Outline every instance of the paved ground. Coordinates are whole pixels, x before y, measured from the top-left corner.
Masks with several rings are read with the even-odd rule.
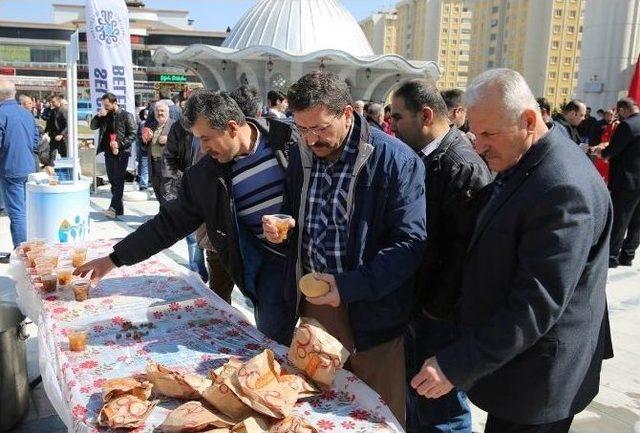
[[[608,297],[616,358],[605,362],[602,375],[600,393],[587,410],[577,416],[571,429],[572,433],[623,433],[640,432],[640,259],[634,267],[614,269],[610,272],[608,286]],[[91,238],[123,237],[157,212],[158,206],[156,201],[129,202],[125,203],[127,215],[118,221],[105,220],[100,211],[108,205],[108,193],[101,192],[91,198]],[[32,393],[31,404],[28,416],[12,433],[61,433],[67,430],[55,413],[40,384]],[[27,342],[29,379],[35,378],[38,374],[36,329],[32,324],[29,329],[32,336]],[[0,220],[0,251],[8,251],[11,245],[8,219],[3,216]],[[166,252],[169,257],[183,265],[187,263],[186,243],[182,241]],[[0,299],[12,288],[12,282],[6,275],[6,265],[0,265]],[[474,408],[474,431],[482,431],[485,418],[483,411]],[[239,296],[235,293],[234,300],[237,305],[243,306]]]

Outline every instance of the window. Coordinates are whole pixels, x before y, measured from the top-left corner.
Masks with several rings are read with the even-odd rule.
[[[499,7],[497,6],[493,6],[491,12],[494,13],[498,13],[499,9]]]
[[[567,65],[571,65],[571,57],[564,57],[564,62],[562,63],[566,66]]]
[[[488,61],[487,63],[487,67],[489,68],[493,68],[494,66],[494,61]]]
[[[554,56],[550,57],[550,64],[553,65],[557,64],[558,60],[558,57],[557,56]]]
[[[561,94],[564,96],[568,96],[569,93],[568,88],[563,87],[562,89],[561,87]]]
[[[554,95],[555,93],[555,87],[549,87],[548,92],[549,94]]]
[[[555,9],[554,11],[554,15],[556,18],[560,18],[562,15],[562,10],[560,9]]]
[[[576,33],[575,32],[575,26],[567,26],[567,33],[572,34]],[[554,27],[555,29],[555,26]]]
[[[41,47],[37,48],[33,47],[30,51],[30,62],[56,63],[64,62],[63,49],[55,47]]]
[[[553,33],[556,34],[560,33],[561,29],[561,26],[559,25],[554,25],[553,28]]]
[[[555,71],[550,71],[548,74],[549,79],[554,80],[555,80],[557,75]]]
[[[552,49],[556,50],[559,49],[559,41],[555,40],[557,41],[552,41]]]
[[[495,47],[490,47],[489,50],[489,55],[491,55],[495,54]]]
[[[577,11],[573,10],[572,9],[569,13],[569,17],[573,19],[575,19],[577,16]]]
[[[497,37],[497,35],[495,34],[491,34],[490,37],[490,41],[495,41]]]
[[[570,78],[570,73],[568,72],[563,72],[562,75],[562,79],[565,80],[569,80]]]
[[[568,50],[572,50],[573,48],[573,42],[571,41],[567,41],[565,44],[566,49]]]
[[[442,51],[441,49],[441,55],[444,55],[442,56],[446,55],[447,51],[443,49]]]

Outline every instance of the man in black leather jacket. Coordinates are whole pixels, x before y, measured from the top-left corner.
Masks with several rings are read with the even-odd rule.
[[[434,82],[427,80],[413,80],[405,83],[395,92],[392,102],[392,131],[419,154],[426,167],[427,248],[416,278],[416,310],[405,340],[407,367],[407,378],[411,378],[420,370],[422,363],[455,338],[457,325],[456,311],[461,292],[461,279],[465,254],[475,223],[480,204],[479,191],[492,180],[489,169],[456,127],[449,127],[447,107]],[[444,431],[471,432],[470,410],[464,392],[456,390],[437,400],[425,399],[408,386],[407,405],[407,432]]]
[[[108,178],[111,185],[112,200],[109,208],[103,212],[112,219],[124,214],[124,209],[122,201],[125,181],[125,175],[131,150],[131,146],[136,140],[137,127],[134,115],[119,107],[117,97],[111,93],[105,93],[102,98],[102,106],[91,120],[90,127],[93,130],[99,129],[99,135],[97,153],[105,152],[105,164]]]

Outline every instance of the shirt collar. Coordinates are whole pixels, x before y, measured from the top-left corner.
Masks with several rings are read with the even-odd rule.
[[[436,150],[448,132],[449,131],[447,131],[436,138],[424,147],[419,151],[421,157],[423,158],[427,157]]]

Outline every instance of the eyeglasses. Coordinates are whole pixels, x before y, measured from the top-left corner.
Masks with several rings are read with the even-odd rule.
[[[314,135],[318,137],[322,136],[332,126],[334,121],[340,117],[341,117],[342,113],[340,113],[332,118],[332,122],[322,127],[306,128],[302,127],[296,124],[297,129],[301,136],[304,136],[310,134]]]

